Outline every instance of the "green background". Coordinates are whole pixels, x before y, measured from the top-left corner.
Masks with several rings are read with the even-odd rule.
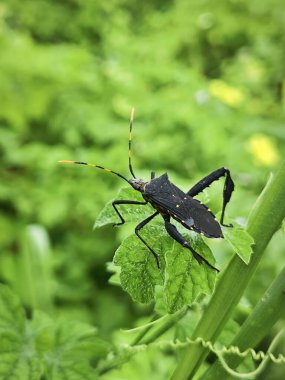
[[[124,183],[118,178],[95,169],[76,166],[61,166],[56,160],[71,159],[98,163],[128,176],[128,126],[131,107],[136,109],[133,137],[133,164],[136,175],[149,180],[151,169],[159,175],[167,171],[171,179],[185,191],[206,174],[222,166],[228,167],[237,186],[226,214],[244,225],[251,208],[271,172],[279,163],[285,152],[284,99],[285,26],[283,1],[208,0],[152,1],[141,2],[128,0],[95,1],[73,0],[9,0],[0,2],[0,146],[1,168],[0,197],[0,281],[11,285],[27,308],[40,308],[55,317],[62,315],[95,324],[103,338],[112,340],[112,334],[118,328],[129,327],[141,316],[148,315],[153,307],[134,304],[121,289],[108,283],[109,274],[106,268],[122,238],[132,232],[133,225],[121,229],[103,228],[92,231],[94,220],[106,202],[113,198]],[[284,237],[280,231],[271,242],[260,269],[249,287],[244,303],[254,305],[284,263]],[[212,186],[202,198],[217,213],[221,208],[223,181]],[[220,267],[226,264],[231,254],[230,248],[221,242],[210,242]]]

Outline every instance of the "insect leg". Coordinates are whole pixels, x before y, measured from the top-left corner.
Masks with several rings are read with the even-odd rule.
[[[204,262],[211,268],[218,272],[220,271],[211,264],[191,247],[189,243],[180,233],[174,225],[170,223],[170,218],[168,217],[164,217],[165,223],[165,227],[170,236],[184,247],[189,249],[192,253],[194,257],[198,262],[199,264],[203,264],[201,263]]]
[[[187,194],[191,196],[192,197],[194,197],[201,192],[207,187],[211,185],[212,183],[213,182],[217,180],[223,176],[225,176],[225,182],[223,190],[223,201],[222,212],[220,221],[221,225],[229,227],[232,227],[232,225],[227,225],[223,223],[225,210],[227,203],[230,201],[232,193],[234,190],[234,183],[231,177],[230,172],[229,170],[223,167],[221,168],[216,170],[211,173],[200,181],[189,190]]]
[[[116,205],[130,204],[131,205],[135,204],[138,205],[145,205],[147,204],[146,200],[145,202],[134,201],[130,200],[116,200],[112,202],[112,205],[115,210],[121,221],[122,222],[113,224],[113,226],[117,226],[122,225],[126,222],[125,221],[123,217],[117,208]]]
[[[140,237],[139,231],[156,216],[160,213],[157,210],[155,213],[151,215],[147,218],[138,224],[135,229],[135,232],[138,237],[146,246],[154,256],[158,267],[160,269],[159,257],[158,256],[155,252],[141,236]]]
[[[155,172],[153,170],[151,173],[151,179],[154,179],[155,177]]]

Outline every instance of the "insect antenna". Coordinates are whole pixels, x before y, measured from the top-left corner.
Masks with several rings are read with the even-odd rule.
[[[130,121],[129,138],[129,149],[128,153],[129,157],[129,168],[131,175],[132,173],[133,178],[137,178],[136,177],[133,171],[131,159],[131,151],[132,135],[132,131],[134,116],[134,108],[132,108],[131,113]]]
[[[68,164],[76,164],[89,166],[98,168],[107,172],[112,173],[118,176],[123,179],[127,182],[129,183],[129,180],[121,174],[110,169],[105,168],[99,165],[93,163],[89,163],[77,161],[64,160],[60,160],[59,163]],[[129,168],[131,175],[132,173],[133,178],[136,178],[132,167],[131,156],[131,150],[132,134],[132,130],[134,118],[134,108],[132,108],[131,113],[130,119],[129,138]]]
[[[60,159],[59,163],[68,164],[76,164],[89,166],[98,168],[107,172],[112,173],[118,176],[123,179],[127,182],[129,183],[129,180],[121,174],[112,170],[108,169],[96,164],[92,163],[81,162],[77,161],[61,160]]]

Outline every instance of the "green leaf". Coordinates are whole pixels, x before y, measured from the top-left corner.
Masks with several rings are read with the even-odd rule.
[[[134,300],[143,303],[150,303],[154,298],[155,286],[163,283],[163,274],[158,268],[154,257],[144,244],[140,241],[136,235],[131,235],[123,241],[122,245],[118,249],[115,254],[114,261],[116,265],[121,266],[120,278],[123,289],[129,293]],[[161,247],[161,238],[157,239],[163,232],[161,227],[153,226],[148,226],[143,229],[143,237],[159,256],[161,266],[164,267],[163,257]]]
[[[35,350],[34,343],[35,339],[34,336],[26,325],[25,317],[23,309],[20,304],[19,300],[11,291],[8,287],[1,285],[0,288],[0,378],[10,380],[39,380],[43,370],[40,359]]]
[[[284,218],[281,224],[281,230],[284,235],[285,233],[285,220]]]
[[[168,240],[164,247],[166,266],[165,282],[164,286],[165,290],[165,296],[168,312],[173,313],[179,310],[185,305],[191,305],[200,293],[211,294],[215,284],[216,272],[205,264],[200,265],[196,260],[188,249],[186,249],[172,239]],[[212,264],[214,261],[214,257],[209,247],[204,242],[198,234],[192,239],[185,235],[184,237],[189,240],[192,247]]]
[[[222,228],[223,233],[225,238],[229,243],[235,252],[244,262],[244,263],[249,264],[252,252],[253,252],[252,247],[253,243],[254,245],[254,240],[246,230],[242,228],[236,227],[232,227],[234,228]]]
[[[111,272],[111,276],[108,281],[111,284],[120,286],[121,285],[120,278],[120,267],[117,266],[113,263],[115,262],[108,262],[107,265],[107,270],[110,274]]]
[[[148,204],[146,205],[119,205],[118,207],[126,222],[139,222],[154,212],[153,208]],[[120,222],[120,220],[114,209],[112,205],[113,199],[107,203],[98,216],[95,221],[93,228],[98,228],[106,225]],[[121,199],[125,200],[144,201],[140,193],[136,191],[130,187],[124,187],[119,191],[117,196],[114,199],[118,200]]]
[[[164,301],[168,313],[173,313],[182,308],[184,305],[193,303],[197,296],[201,293],[210,294],[213,290],[216,277],[216,272],[204,264],[200,265],[194,258],[190,251],[179,244],[175,241],[167,234],[162,226],[147,226],[143,229],[142,236],[158,255],[160,260],[161,267],[160,271],[157,267],[155,259],[144,244],[134,235],[126,238],[116,252],[114,259],[115,264],[121,266],[120,278],[123,289],[128,292],[135,301],[144,303],[148,303],[155,299],[155,287],[159,285],[163,286]],[[191,245],[209,261],[213,263],[214,259],[210,250],[199,236],[191,240],[187,234],[187,238],[191,241]]]
[[[40,352],[45,369],[45,374],[48,380],[62,380],[69,379],[71,380],[96,379],[96,372],[90,362],[96,358],[105,357],[110,349],[110,345],[97,336],[97,330],[92,326],[71,320],[61,319],[55,322],[50,318],[41,312],[36,312],[32,322],[33,329],[37,332],[36,345],[38,352]]]
[[[96,354],[101,347],[101,343],[96,336],[96,329],[90,326],[76,322],[63,320],[53,326],[53,327],[49,334],[43,334],[40,338],[43,347],[45,339],[50,344],[50,348],[44,357],[47,378],[50,380],[63,380],[67,379],[74,380],[91,380],[96,379],[96,373],[90,362],[91,358]]]
[[[76,322],[67,320],[55,321],[42,312],[35,312],[32,320],[28,320],[25,316],[24,311],[17,297],[6,286],[0,285],[0,379],[15,380],[39,380],[43,376],[49,380],[92,380],[96,379],[96,373],[91,364],[91,359],[105,357],[110,349],[110,345],[105,342],[100,338],[96,336],[97,332],[95,328],[86,324]]]

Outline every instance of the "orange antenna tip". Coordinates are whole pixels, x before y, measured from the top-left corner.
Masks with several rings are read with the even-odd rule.
[[[131,121],[135,120],[134,119],[135,108],[133,107],[132,106],[131,113]]]

